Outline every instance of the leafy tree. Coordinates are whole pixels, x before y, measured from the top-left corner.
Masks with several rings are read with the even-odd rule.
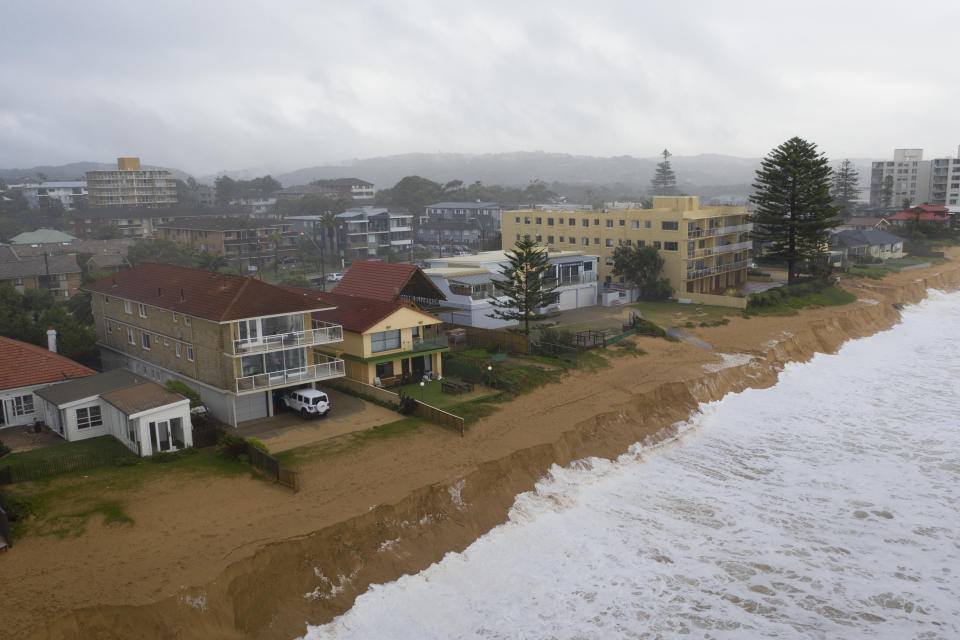
[[[37,324],[44,341],[38,344],[45,344],[46,334],[46,328],[53,327],[57,332],[57,347],[58,353],[91,367],[99,367],[99,353],[96,343],[96,334],[92,325],[83,325],[67,311],[66,305],[57,303],[51,306],[42,313]]]
[[[833,203],[847,218],[854,213],[854,204],[858,196],[859,171],[849,159],[845,159],[840,164],[833,176],[833,183],[832,187]]]
[[[634,246],[620,245],[613,251],[614,267],[613,273],[617,276],[623,276],[626,282],[639,289],[641,297],[651,299],[667,299],[673,291],[668,279],[660,277],[665,261],[654,246]]]
[[[158,240],[154,242],[138,242],[128,249],[127,258],[130,264],[134,266],[144,263],[152,263],[167,264],[195,268],[199,265],[199,254],[192,246],[168,241]]]
[[[69,299],[66,304],[68,310],[73,318],[79,323],[83,325],[93,325],[94,320],[91,303],[91,294],[86,291],[80,291]]]
[[[557,193],[549,188],[543,180],[535,179],[523,190],[523,200],[529,202],[547,202],[557,197]]]
[[[0,217],[0,242],[9,242],[10,239],[22,232],[22,228],[13,220],[5,217]]]
[[[881,200],[884,208],[889,209],[893,201],[894,191],[894,178],[892,174],[885,176],[881,192]]]
[[[830,230],[841,224],[830,195],[831,171],[826,157],[817,151],[816,145],[794,136],[772,151],[762,162],[756,173],[755,192],[750,198],[758,207],[752,218],[755,225],[753,236],[762,243],[770,243],[766,255],[788,262],[788,284],[796,283],[796,266],[799,261],[821,259],[825,253]]]
[[[10,286],[1,286],[0,291],[0,335],[23,341],[32,341],[33,335],[33,323],[30,315],[23,305],[23,296]]]
[[[677,193],[676,184],[676,177],[669,160],[672,154],[665,148],[661,154],[663,160],[656,165],[655,173],[651,183],[653,195],[674,195]]]
[[[541,313],[541,309],[557,301],[556,281],[547,278],[551,266],[549,262],[547,251],[537,246],[535,242],[529,239],[524,238],[517,241],[513,250],[506,253],[507,263],[502,267],[501,274],[504,279],[496,279],[492,282],[498,296],[491,299],[494,310],[488,317],[522,322],[524,335],[529,335],[529,324],[531,320],[539,320],[555,316],[555,313]]]
[[[443,186],[431,180],[418,176],[407,176],[400,180],[393,188],[377,192],[377,203],[384,205],[403,207],[416,217],[422,215],[426,205],[436,202],[448,196],[443,190]]]
[[[123,237],[123,232],[116,223],[111,222],[107,224],[102,224],[97,227],[93,235],[95,239],[107,240],[110,239],[118,239]]]
[[[237,182],[228,176],[224,175],[216,178],[214,183],[215,189],[215,199],[217,203],[222,206],[228,205],[231,201],[237,197],[238,193]]]

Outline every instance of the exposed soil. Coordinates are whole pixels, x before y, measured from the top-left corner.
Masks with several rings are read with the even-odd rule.
[[[616,457],[634,442],[671,437],[674,423],[686,419],[700,402],[719,399],[729,392],[773,385],[785,362],[807,360],[816,352],[834,352],[844,341],[889,328],[900,319],[892,303],[919,302],[928,287],[954,289],[960,281],[960,265],[951,263],[874,280],[843,283],[862,300],[842,307],[807,310],[794,317],[734,319],[727,326],[688,330],[691,335],[714,346],[708,351],[688,343],[638,337],[646,356],[610,358],[610,367],[589,374],[580,372],[521,397],[468,429],[465,437],[430,427],[389,439],[371,439],[365,446],[304,463],[300,494],[250,478],[197,478],[175,471],[152,483],[120,493],[135,524],[105,526],[93,521],[79,538],[28,536],[0,557],[0,584],[4,585],[0,638],[292,638],[304,635],[305,623],[320,624],[345,611],[366,587],[426,568],[449,551],[460,550],[504,520],[516,494],[531,489],[550,467],[588,456]],[[718,354],[748,354],[754,358],[725,359]]]

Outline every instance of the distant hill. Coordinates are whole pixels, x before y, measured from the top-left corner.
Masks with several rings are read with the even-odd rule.
[[[37,180],[37,173],[43,173],[50,181],[58,181],[85,180],[86,171],[116,169],[116,162],[107,163],[89,162],[77,162],[68,164],[53,166],[38,166],[27,168],[0,169],[0,178],[9,184],[21,183],[24,179]],[[178,169],[148,165],[144,164],[143,169],[167,169],[176,177],[182,180],[186,180],[188,174]]]

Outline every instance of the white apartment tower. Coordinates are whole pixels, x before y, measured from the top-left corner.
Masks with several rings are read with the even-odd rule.
[[[907,199],[910,205],[927,204],[954,206],[960,205],[960,147],[956,158],[938,158],[931,160],[923,160],[923,149],[895,149],[893,161],[880,161],[872,163],[870,182],[870,205],[878,207],[886,205],[892,208],[900,208]],[[887,198],[885,192],[887,185],[890,185],[889,203],[885,202]]]

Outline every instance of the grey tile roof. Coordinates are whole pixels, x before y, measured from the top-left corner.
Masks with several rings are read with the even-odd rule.
[[[34,392],[37,395],[57,406],[61,406],[68,403],[149,382],[149,380],[125,369],[116,369],[108,372],[65,382],[57,383]]]
[[[73,256],[69,255],[53,255],[51,256],[34,256],[21,258],[17,261],[0,261],[0,279],[18,278],[41,275],[71,273],[79,273],[81,270]]]

